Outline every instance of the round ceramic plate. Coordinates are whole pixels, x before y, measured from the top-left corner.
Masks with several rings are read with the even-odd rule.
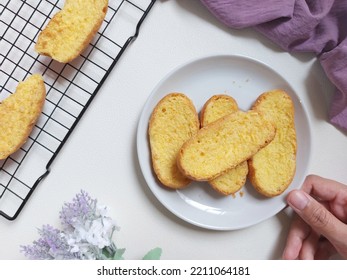
[[[311,139],[309,123],[304,106],[299,97],[285,79],[265,64],[247,57],[228,55],[220,55],[198,59],[181,66],[162,79],[152,92],[143,109],[138,126],[137,137],[137,149],[140,166],[145,179],[152,192],[165,207],[177,216],[190,223],[205,228],[220,230],[231,230],[243,228],[256,224],[275,215],[286,206],[285,197],[288,191],[301,186],[305,177],[309,162],[310,155]],[[295,108],[295,120],[297,136],[297,171],[291,184],[282,195],[272,198],[266,198],[256,192],[248,180],[241,191],[232,196],[221,196],[205,182],[192,182],[187,188],[180,190],[171,190],[161,185],[152,169],[150,149],[148,138],[148,125],[152,111],[161,98],[172,92],[180,92],[186,94],[193,102],[199,113],[204,103],[214,94],[229,94],[237,101],[240,109],[245,111],[249,110],[256,98],[262,93],[277,88],[284,89],[292,98]]]

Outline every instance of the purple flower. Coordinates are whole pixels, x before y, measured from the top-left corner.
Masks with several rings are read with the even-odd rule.
[[[50,259],[78,259],[78,255],[74,254],[69,251],[69,246],[66,241],[60,230],[56,229],[49,225],[45,225],[40,229],[38,231],[40,236],[41,236],[38,240],[33,242],[33,245],[21,246],[22,251],[25,255],[27,257],[31,259],[49,260]]]
[[[117,248],[112,240],[112,235],[117,228],[113,220],[107,214],[107,208],[97,205],[97,200],[90,197],[87,192],[82,191],[73,198],[72,203],[65,203],[60,213],[60,218],[63,228],[62,232],[48,225],[39,230],[40,239],[36,241],[30,246],[21,246],[22,250],[26,256],[32,259],[105,259],[112,258],[116,253]]]
[[[92,218],[95,213],[97,201],[96,199],[92,199],[88,194],[88,193],[82,190],[73,200],[72,203],[65,203],[60,213],[60,217],[62,224],[65,229],[69,229],[73,228],[78,224],[84,224],[85,221]]]
[[[108,216],[106,207],[97,205],[97,200],[90,197],[84,190],[77,194],[71,203],[65,203],[60,213],[61,222],[63,226],[63,230],[56,229],[49,225],[44,226],[38,230],[40,238],[31,245],[25,246],[21,246],[21,250],[27,258],[45,260],[62,259],[121,259],[125,249],[118,249],[112,240],[113,232],[118,229],[112,218]],[[156,249],[149,252],[144,259],[153,259],[160,256],[162,249]]]

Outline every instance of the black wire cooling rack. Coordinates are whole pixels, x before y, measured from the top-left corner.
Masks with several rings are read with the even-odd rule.
[[[59,63],[47,57],[40,56],[33,50],[38,34],[48,22],[51,17],[62,8],[64,0],[1,0],[0,7],[0,102],[15,91],[16,86],[29,75],[39,73],[43,75],[45,82],[47,94],[46,100],[42,114],[27,141],[19,150],[5,160],[0,160],[0,214],[7,219],[14,221],[39,183],[49,172],[52,163],[82,116],[123,53],[128,46],[138,35],[140,27],[156,0],[109,0],[109,8],[105,19],[98,33],[82,55],[70,63],[66,64]]]

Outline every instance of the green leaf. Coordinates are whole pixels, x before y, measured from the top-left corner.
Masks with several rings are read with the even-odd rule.
[[[113,257],[113,260],[124,260],[123,255],[126,249],[124,248],[120,249],[117,249],[116,252]]]
[[[161,256],[162,250],[163,249],[156,247],[158,248],[155,248],[149,251],[143,258],[143,260],[159,260]]]

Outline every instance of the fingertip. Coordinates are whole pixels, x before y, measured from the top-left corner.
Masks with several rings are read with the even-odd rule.
[[[287,243],[282,254],[282,259],[285,260],[294,260],[298,258],[301,249],[302,243],[298,237],[292,234],[289,234],[287,241]]]
[[[296,260],[298,257],[298,250],[295,249],[290,247],[288,247],[283,251],[282,258],[284,260]]]
[[[284,250],[283,254],[282,255],[282,259],[285,260],[293,260],[292,255],[289,251],[288,253],[288,250]]]
[[[287,203],[293,208],[297,210],[301,211],[305,209],[309,201],[309,199],[306,193],[300,190],[294,190],[290,192],[287,197]]]

